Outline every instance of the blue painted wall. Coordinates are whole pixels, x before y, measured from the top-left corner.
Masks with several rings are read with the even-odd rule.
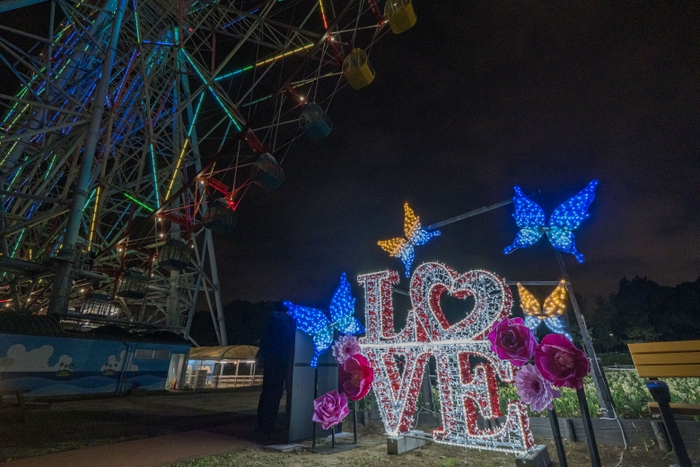
[[[109,340],[5,334],[0,334],[0,389],[24,389],[32,391],[27,396],[39,396],[108,393],[118,394],[131,389],[164,390],[170,361],[167,352],[186,354],[190,347],[186,345]]]

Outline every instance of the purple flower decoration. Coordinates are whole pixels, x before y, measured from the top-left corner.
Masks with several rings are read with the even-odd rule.
[[[525,365],[515,373],[515,386],[522,401],[528,404],[531,410],[537,412],[541,412],[545,409],[553,409],[552,400],[561,396],[560,391],[554,389],[551,383],[544,378],[537,368],[532,364]]]
[[[322,428],[326,430],[339,423],[349,414],[349,410],[346,395],[339,394],[337,390],[333,390],[314,400],[314,411],[312,420],[321,424]]]
[[[339,364],[342,365],[351,357],[357,354],[361,354],[361,350],[356,338],[352,335],[344,335],[339,337],[339,338],[332,347],[332,352],[334,357]]]
[[[528,362],[534,355],[537,344],[536,340],[530,329],[525,326],[522,318],[516,318],[512,319],[507,318],[496,323],[487,337],[491,343],[491,349],[497,354],[499,359],[509,361],[516,366],[522,366]]]

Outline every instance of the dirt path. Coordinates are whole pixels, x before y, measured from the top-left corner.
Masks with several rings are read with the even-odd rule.
[[[211,428],[232,423],[240,426],[243,434],[250,432],[255,425],[255,415],[260,388],[242,388],[235,390],[224,390],[217,392],[174,393],[114,398],[90,399],[54,402],[49,410],[30,412],[28,423],[22,423],[19,414],[4,415],[0,420],[0,461],[34,456],[50,452],[62,451],[172,433]]]

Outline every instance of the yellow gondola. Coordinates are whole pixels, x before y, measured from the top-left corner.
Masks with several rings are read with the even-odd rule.
[[[345,59],[343,63],[343,72],[351,87],[356,90],[363,88],[372,82],[375,77],[375,72],[369,61],[367,54],[362,50],[356,47]]]
[[[417,20],[412,4],[411,0],[388,0],[385,6],[384,13],[390,25],[392,31],[396,34],[402,33],[414,26]]]

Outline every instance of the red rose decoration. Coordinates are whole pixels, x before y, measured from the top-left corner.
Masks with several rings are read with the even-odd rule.
[[[497,354],[500,359],[510,361],[513,365],[522,366],[530,360],[534,354],[537,343],[535,338],[531,331],[525,326],[522,318],[517,318],[511,319],[507,318],[495,324],[492,330],[487,336],[492,345],[491,348]]]
[[[543,338],[541,344],[537,349],[535,355],[535,364],[545,378],[556,386],[577,389],[583,388],[583,379],[590,371],[590,361],[586,355],[565,337],[559,334],[549,334]]]
[[[359,400],[365,397],[371,388],[373,380],[373,371],[366,357],[361,354],[354,354],[345,361],[344,365],[339,367],[339,384],[341,389],[347,396],[351,400]]]

